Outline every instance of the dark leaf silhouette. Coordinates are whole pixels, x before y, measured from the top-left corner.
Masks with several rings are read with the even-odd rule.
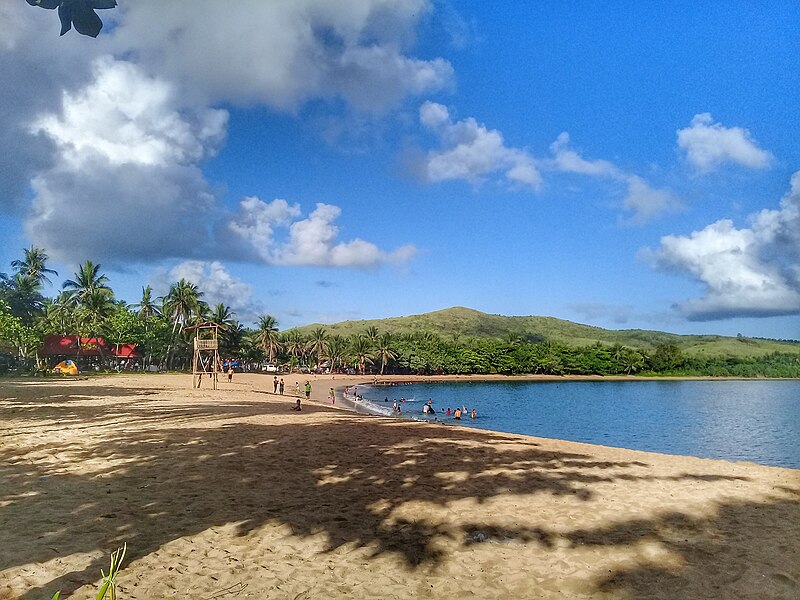
[[[62,36],[74,26],[75,30],[82,35],[97,37],[103,25],[102,21],[94,10],[101,9],[109,9],[117,6],[116,0],[26,0],[30,5],[52,10],[58,7],[58,14],[62,25],[60,34]]]

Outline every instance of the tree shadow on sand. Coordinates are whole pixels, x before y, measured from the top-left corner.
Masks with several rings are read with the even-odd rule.
[[[325,424],[270,425],[247,422],[247,418],[288,409],[249,402],[222,402],[194,407],[187,403],[178,409],[151,402],[88,409],[96,423],[114,424],[123,412],[122,422],[141,425],[109,435],[88,436],[81,448],[73,446],[64,460],[102,465],[87,476],[45,468],[20,455],[18,449],[0,446],[0,525],[6,550],[0,551],[0,570],[78,553],[108,552],[127,541],[127,563],[148,555],[165,543],[234,522],[243,536],[268,523],[288,526],[294,536],[326,536],[328,553],[347,544],[371,548],[375,555],[395,553],[412,569],[443,560],[436,543],[439,538],[460,539],[464,545],[494,539],[516,539],[548,546],[555,534],[544,529],[487,529],[462,523],[446,526],[394,517],[393,510],[413,500],[441,505],[468,498],[481,503],[505,494],[568,496],[587,502],[594,497],[593,485],[621,479],[658,479],[640,462],[599,461],[590,455],[543,450],[538,444],[486,431],[449,428],[433,424],[402,425],[368,417],[331,415]],[[635,544],[644,536],[663,536],[664,528],[681,528],[681,515],[675,515],[676,523],[661,520],[621,525],[618,531],[575,531],[567,537],[572,544]],[[751,518],[761,511],[783,510],[800,522],[799,502],[783,502],[768,506],[722,508],[718,523],[699,523],[690,527],[721,527],[726,539],[754,534]],[[62,589],[65,594],[95,580],[106,556],[81,571],[68,573],[48,583],[47,590]],[[662,578],[663,572],[630,571],[598,582],[598,590],[624,589],[636,592],[639,579]],[[694,537],[671,547],[691,562],[693,553],[710,551]],[[222,427],[177,428],[174,424],[224,418],[230,421]],[[759,529],[759,543],[778,543],[779,533],[764,526]],[[798,553],[798,537],[782,541],[782,551]],[[717,475],[687,474],[683,478],[726,479]],[[70,407],[77,419],[89,419],[81,407]],[[41,598],[42,588],[32,590],[22,598]],[[308,406],[304,414],[327,409]],[[733,515],[736,510],[754,513]]]

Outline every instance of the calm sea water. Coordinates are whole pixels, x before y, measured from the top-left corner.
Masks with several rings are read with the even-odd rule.
[[[469,427],[665,453],[731,460],[741,460],[800,469],[800,381],[684,381],[586,382],[436,383],[381,387],[359,387],[372,412],[391,414],[392,399],[407,398],[402,405],[404,416],[423,420],[422,405],[432,398],[439,420],[456,422],[441,412],[442,408],[461,406],[477,410],[478,420],[462,419],[458,424]]]

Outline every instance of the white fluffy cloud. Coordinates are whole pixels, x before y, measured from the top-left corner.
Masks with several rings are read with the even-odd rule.
[[[456,179],[462,179],[474,184],[480,182],[493,175],[501,175],[508,183],[538,189],[541,183],[541,177],[534,160],[525,150],[506,147],[501,132],[494,130],[489,130],[471,117],[457,122],[452,121],[448,109],[441,104],[426,102],[420,107],[420,122],[438,137],[442,149],[428,151],[423,168],[425,179],[432,182]]]
[[[766,316],[800,314],[800,172],[794,174],[790,192],[781,200],[779,209],[761,211],[750,218],[750,227],[738,229],[728,218],[718,221],[688,236],[664,236],[657,251],[646,250],[641,254],[656,267],[688,274],[705,285],[707,294],[702,298],[689,300],[677,306],[678,310],[690,319],[701,320],[749,316]]]
[[[418,22],[432,8],[429,0],[394,1],[390,0],[297,0],[290,2],[274,2],[259,0],[240,0],[234,7],[224,2],[164,2],[160,0],[139,0],[121,6],[125,16],[112,37],[119,51],[134,50],[139,61],[155,73],[184,83],[187,92],[203,102],[227,101],[248,104],[258,103],[285,110],[294,110],[305,101],[315,98],[341,98],[357,109],[372,112],[391,108],[407,96],[437,91],[450,84],[454,74],[451,65],[441,58],[423,60],[406,55]]]
[[[64,93],[59,110],[42,115],[32,123],[31,130],[47,137],[55,148],[54,165],[34,178],[32,184],[35,195],[25,229],[32,242],[46,248],[54,258],[79,261],[87,257],[110,262],[151,259],[163,256],[190,256],[209,246],[208,222],[216,201],[195,162],[213,150],[224,135],[227,113],[218,110],[181,108],[169,83],[147,76],[131,63],[102,58],[95,61],[95,78],[86,88],[72,93]]]
[[[403,246],[392,252],[383,251],[374,244],[357,238],[346,242],[338,242],[339,229],[335,222],[341,214],[341,209],[333,205],[318,203],[313,211],[305,218],[300,219],[301,211],[298,205],[289,205],[285,200],[277,199],[267,203],[253,197],[248,197],[241,201],[238,212],[219,230],[218,237],[227,236],[239,243],[233,244],[243,256],[255,255],[266,264],[368,268],[387,263],[402,263],[412,259],[417,250],[411,245]]]
[[[685,152],[688,160],[700,172],[709,172],[726,163],[732,163],[755,169],[762,169],[768,167],[772,158],[770,153],[760,148],[748,130],[738,127],[726,127],[719,123],[715,123],[710,113],[702,113],[694,116],[689,127],[677,131],[678,147]]]
[[[222,263],[218,261],[199,261],[191,260],[177,264],[165,274],[161,273],[157,274],[154,282],[157,287],[166,290],[173,282],[184,279],[196,285],[204,294],[202,299],[211,306],[220,303],[230,307],[235,313],[235,317],[241,322],[250,322],[255,320],[262,307],[254,300],[251,286],[239,280],[230,274]]]
[[[180,111],[174,86],[163,80],[145,76],[135,64],[106,57],[98,58],[93,64],[94,80],[90,86],[73,93],[64,93],[61,113],[48,113],[35,120],[31,128],[34,133],[45,133],[57,144],[61,160],[75,170],[81,169],[86,163],[99,157],[106,160],[112,166],[131,164],[159,166],[196,162],[214,149],[224,136],[228,115],[225,110],[195,109],[190,113],[185,110]]]

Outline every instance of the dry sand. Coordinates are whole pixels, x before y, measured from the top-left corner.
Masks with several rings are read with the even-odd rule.
[[[127,375],[79,380],[0,380],[0,598],[48,599],[59,588],[63,597],[92,598],[111,551],[127,541],[128,553],[118,580],[121,599],[301,598],[800,598],[800,471],[748,464],[670,456],[448,426],[363,416],[332,409],[325,403],[326,390],[350,381],[312,378],[313,397],[301,413],[289,411],[293,399],[271,394],[271,376],[237,374],[232,384],[222,381],[219,390],[192,390],[189,375]],[[294,393],[294,379],[287,378],[287,395]]]

